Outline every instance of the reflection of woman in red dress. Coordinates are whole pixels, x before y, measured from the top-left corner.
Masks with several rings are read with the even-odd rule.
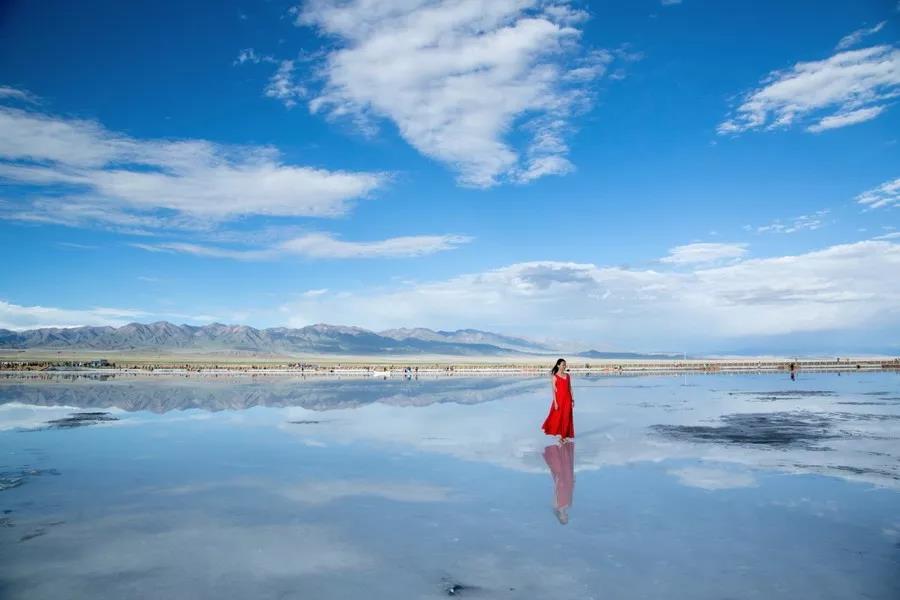
[[[574,401],[571,384],[571,379],[567,369],[566,361],[560,357],[551,372],[551,385],[553,392],[553,401],[549,414],[542,427],[543,431],[548,435],[559,436],[561,442],[567,442],[574,437],[573,414]]]
[[[544,458],[551,471],[554,481],[555,493],[554,512],[561,524],[566,524],[568,520],[568,510],[572,503],[575,479],[574,470],[574,443],[550,445],[544,449]]]

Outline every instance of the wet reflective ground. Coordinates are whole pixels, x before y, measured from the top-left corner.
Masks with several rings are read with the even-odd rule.
[[[900,598],[900,377],[896,374],[800,374],[794,382],[784,375],[600,377],[574,378],[576,444],[557,447],[538,430],[550,403],[548,381],[522,378],[314,379],[263,377],[6,377],[0,380],[0,598],[115,598],[589,598],[885,598]]]

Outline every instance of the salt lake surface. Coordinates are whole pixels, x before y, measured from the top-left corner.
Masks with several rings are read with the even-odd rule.
[[[222,376],[3,377],[0,381],[0,597],[13,599],[140,598],[391,598],[733,598],[900,598],[900,375],[888,373],[800,374],[795,382],[784,375],[713,375],[574,378],[576,444],[558,448],[538,430],[549,405],[549,381],[529,378],[331,379]]]

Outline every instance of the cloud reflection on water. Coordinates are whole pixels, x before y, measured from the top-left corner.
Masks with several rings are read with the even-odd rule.
[[[723,464],[737,465],[739,476],[718,475],[718,485],[710,480],[716,473],[672,473],[688,486],[707,478],[699,487],[730,487],[750,476],[745,469],[771,469],[794,473],[816,473],[900,489],[900,406],[897,376],[877,373],[859,381],[822,374],[814,386],[808,375],[795,389],[783,389],[785,381],[768,376],[695,376],[690,387],[671,377],[575,379],[580,402],[575,417],[579,424],[579,458],[576,470],[674,459],[705,460],[721,471]],[[157,412],[169,419],[171,411],[185,411],[188,418],[202,415],[198,411],[227,411],[233,421],[275,426],[300,438],[305,445],[319,447],[364,443],[436,453],[528,472],[546,472],[541,455],[547,440],[535,426],[548,401],[543,378],[463,377],[392,380],[280,377],[217,377],[116,377],[105,381],[52,379],[48,382],[8,379],[0,383],[0,422],[5,411],[14,411],[18,428],[26,424],[22,404],[44,407],[62,406]],[[35,419],[61,414],[36,408]],[[245,410],[255,407],[275,409],[261,413]],[[865,404],[875,398],[883,404],[876,407]]]
[[[0,422],[13,413],[20,428],[32,414],[35,426],[86,409],[113,410],[120,421],[72,430],[0,432],[0,443],[20,457],[23,446],[39,448],[61,475],[35,478],[0,495],[13,509],[14,529],[0,530],[0,589],[11,598],[167,597],[346,598],[445,598],[449,586],[473,597],[547,598],[666,597],[678,589],[683,597],[857,597],[890,598],[897,589],[893,491],[848,483],[861,481],[896,490],[898,420],[873,415],[897,415],[897,405],[846,405],[894,397],[897,377],[871,374],[854,380],[823,375],[809,388],[830,394],[780,394],[784,382],[770,377],[696,377],[686,386],[679,377],[576,379],[578,433],[577,444],[550,445],[538,428],[549,402],[544,379],[462,378],[404,381],[144,377],[55,383],[4,380],[0,387]],[[714,429],[734,422],[753,429],[756,415],[792,414],[804,410],[827,422],[828,437],[776,444],[743,444],[715,429],[712,441],[667,435],[653,426]],[[824,473],[830,478],[783,477],[787,474]],[[577,472],[580,501],[572,502]],[[16,542],[43,527],[44,535]],[[66,521],[48,529],[41,523]]]

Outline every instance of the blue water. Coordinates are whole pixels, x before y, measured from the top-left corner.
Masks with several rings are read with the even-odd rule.
[[[550,402],[548,381],[528,378],[328,379],[234,376],[6,377],[0,380],[0,597],[5,598],[501,598],[885,598],[900,598],[900,376],[891,373],[801,374],[795,382],[782,375],[589,377],[574,379],[576,432],[571,506],[565,506],[543,452],[554,441],[538,431]],[[108,421],[52,422],[86,412],[101,412]]]

